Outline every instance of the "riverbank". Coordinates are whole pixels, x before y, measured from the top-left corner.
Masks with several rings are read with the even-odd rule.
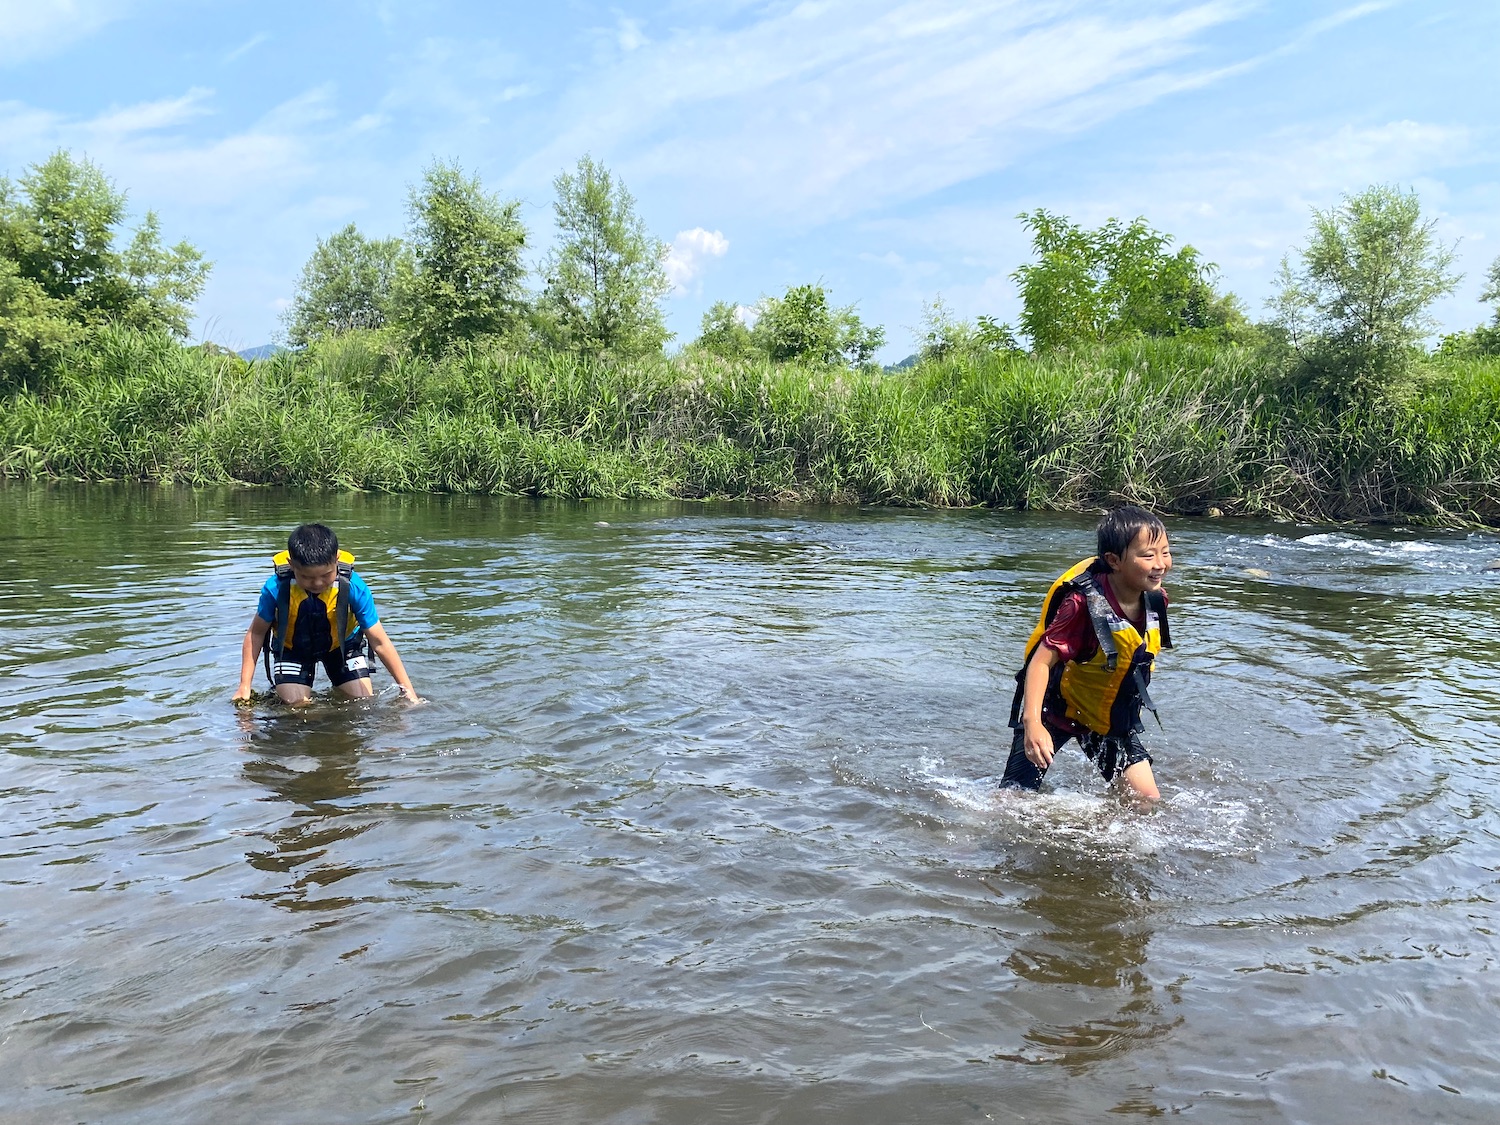
[[[476,349],[436,362],[359,334],[254,363],[131,333],[111,331],[32,388],[7,395],[0,427],[0,473],[7,477],[266,484],[390,492],[427,491],[572,497],[730,497],[856,503],[1088,510],[1129,499],[1172,513],[1262,514],[1313,520],[1376,520],[1500,524],[1500,360],[1426,361],[1407,392],[1332,416],[1252,349],[1152,340],[1057,359],[1001,354],[929,362],[892,374],[688,357],[596,366],[565,355],[526,356]]]

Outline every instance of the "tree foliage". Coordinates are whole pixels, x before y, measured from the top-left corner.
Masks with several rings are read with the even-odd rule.
[[[1500,256],[1490,266],[1486,276],[1486,287],[1480,295],[1480,300],[1497,303],[1490,324],[1476,326],[1472,331],[1451,333],[1443,337],[1438,350],[1440,354],[1450,357],[1467,357],[1500,355]]]
[[[368,239],[351,223],[340,231],[319,242],[303,269],[294,300],[284,317],[287,342],[298,348],[327,335],[335,335],[356,329],[377,329],[390,323],[395,313],[395,288],[404,250],[400,238]]]
[[[869,365],[885,340],[884,327],[864,325],[852,305],[838,308],[829,306],[827,290],[817,285],[791,286],[781,298],[764,298],[757,306],[758,315],[751,334],[758,349],[774,362],[794,361],[818,364],[846,363],[857,367]]]
[[[700,334],[692,345],[696,349],[726,360],[739,360],[749,358],[759,353],[757,343],[746,320],[746,310],[731,302],[719,301],[703,314],[700,324]]]
[[[586,155],[580,159],[574,172],[560,174],[554,182],[557,197],[554,206],[559,242],[547,261],[544,293],[545,323],[555,326],[556,342],[567,349],[594,356],[610,355],[624,357],[659,353],[668,337],[660,302],[671,287],[662,264],[668,247],[648,232],[629,191],[607,169]]]
[[[1495,302],[1496,306],[1493,318],[1495,324],[1500,327],[1500,255],[1490,265],[1487,275],[1487,286],[1480,296],[1481,301]]]
[[[1140,336],[1167,336],[1226,327],[1239,316],[1232,298],[1216,296],[1212,283],[1216,271],[1190,245],[1170,253],[1171,237],[1148,227],[1141,217],[1126,225],[1113,218],[1095,230],[1088,230],[1064,217],[1040,209],[1019,218],[1031,235],[1036,261],[1019,267],[1012,276],[1021,288],[1023,306],[1019,327],[1038,352]]]
[[[0,255],[0,389],[10,383],[26,381],[30,376],[47,368],[85,334],[85,326],[69,316],[66,303],[50,297],[36,280],[21,276],[18,263]]]
[[[1416,194],[1378,184],[1343,199],[1337,207],[1315,212],[1308,245],[1282,262],[1277,295],[1272,300],[1278,322],[1303,360],[1305,377],[1331,399],[1345,400],[1380,390],[1408,369],[1412,351],[1435,325],[1429,310],[1434,300],[1453,291],[1459,279],[1451,270],[1453,251],[1436,240],[1434,220],[1423,220]]]
[[[922,327],[915,332],[918,359],[925,361],[942,360],[964,356],[1019,350],[1019,345],[1010,326],[986,315],[980,315],[973,323],[957,318],[940,295],[930,303],[923,302]]]
[[[519,215],[519,201],[504,201],[484,191],[478,176],[469,177],[456,165],[437,162],[427,169],[420,184],[411,189],[408,206],[410,255],[398,270],[395,301],[401,323],[418,350],[437,354],[456,342],[507,333],[522,323],[526,312],[523,253],[527,234]]]
[[[126,213],[126,198],[96,166],[60,150],[14,182],[0,177],[0,380],[23,378],[45,366],[65,348],[102,324],[118,324],[149,332],[162,331],[186,337],[192,304],[201,292],[210,267],[187,241],[167,248],[161,241],[159,218],[150,210],[123,249],[116,244]]]

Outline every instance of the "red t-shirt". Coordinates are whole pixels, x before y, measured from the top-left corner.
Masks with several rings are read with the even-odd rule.
[[[1041,640],[1066,660],[1086,663],[1098,650],[1097,636],[1088,612],[1086,598],[1080,591],[1072,590],[1064,598]],[[1118,614],[1130,620],[1138,630],[1144,628],[1145,618],[1130,617],[1124,613],[1109,582],[1101,577],[1099,583],[1112,609]],[[1163,601],[1165,605],[1166,596],[1163,590]]]

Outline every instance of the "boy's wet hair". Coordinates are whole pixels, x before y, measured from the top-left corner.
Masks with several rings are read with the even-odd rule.
[[[1102,563],[1107,552],[1122,558],[1129,546],[1142,530],[1150,530],[1149,540],[1154,541],[1166,534],[1164,523],[1157,515],[1139,506],[1125,505],[1108,512],[1100,519],[1097,529],[1097,555]]]
[[[309,523],[298,526],[290,535],[288,541],[288,552],[291,562],[295,565],[305,567],[323,567],[334,564],[337,560],[339,549],[337,536],[331,529],[320,523]]]

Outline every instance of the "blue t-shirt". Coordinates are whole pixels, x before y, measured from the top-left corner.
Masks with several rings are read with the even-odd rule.
[[[349,600],[350,610],[362,631],[379,622],[379,616],[369,588],[357,571],[350,576]],[[274,573],[267,580],[260,591],[257,614],[262,620],[274,625],[279,591],[279,580]]]

